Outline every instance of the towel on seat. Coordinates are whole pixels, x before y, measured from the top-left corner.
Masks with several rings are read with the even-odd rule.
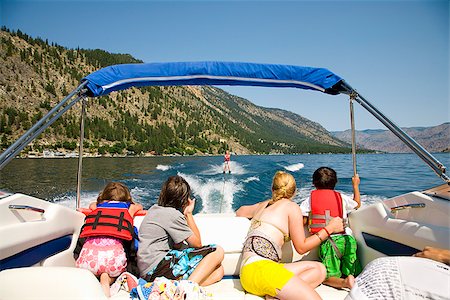
[[[206,292],[204,288],[192,281],[186,280],[170,280],[164,277],[157,277],[154,282],[147,282],[143,279],[139,279],[138,285],[132,289],[130,294],[133,300],[158,300],[162,299],[179,300],[183,299],[190,300],[212,300],[213,298],[212,294]]]

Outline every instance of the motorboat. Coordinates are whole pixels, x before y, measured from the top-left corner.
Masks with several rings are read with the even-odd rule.
[[[313,90],[331,95],[344,94],[349,97],[353,138],[352,143],[353,168],[356,174],[356,148],[354,134],[353,103],[357,102],[390,130],[427,164],[443,181],[442,185],[423,190],[416,190],[365,206],[349,214],[349,224],[358,243],[358,254],[363,267],[378,257],[391,256],[409,256],[428,246],[448,248],[450,244],[449,219],[450,181],[443,164],[390,120],[339,76],[326,69],[286,65],[222,62],[179,62],[171,63],[127,64],[110,66],[99,70],[83,78],[80,85],[6,150],[0,155],[0,169],[10,162],[34,139],[70,108],[80,101],[82,106],[80,146],[76,210],[24,194],[0,192],[0,233],[2,238],[0,244],[0,299],[107,299],[96,277],[87,270],[76,268],[73,254],[85,216],[80,205],[81,175],[83,152],[83,135],[86,101],[91,97],[96,97],[131,87],[175,85],[225,85],[285,87]],[[244,291],[239,280],[242,247],[250,222],[247,218],[236,217],[233,213],[213,213],[194,215],[204,244],[220,244],[225,250],[224,266],[225,276],[221,281],[205,288],[215,299],[261,299]],[[303,260],[318,260],[316,249],[302,255],[296,252],[292,244],[286,243],[283,248],[283,262]],[[345,299],[350,291],[321,285],[316,290],[323,299]],[[121,290],[110,299],[130,299],[129,293]],[[143,218],[142,214],[135,216],[135,226],[139,227]]]

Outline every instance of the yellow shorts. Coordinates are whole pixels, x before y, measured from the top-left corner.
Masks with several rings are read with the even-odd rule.
[[[262,296],[268,295],[275,297],[278,291],[282,289],[287,282],[294,276],[294,273],[285,268],[283,264],[277,263],[273,261],[263,259],[265,260],[260,260],[244,265],[241,270],[240,277],[240,281],[244,289],[248,292],[255,295]]]

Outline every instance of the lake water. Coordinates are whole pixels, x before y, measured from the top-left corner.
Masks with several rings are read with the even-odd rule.
[[[232,156],[231,167],[232,173],[223,175],[222,171],[223,157],[218,156],[200,157],[135,157],[113,158],[83,158],[81,205],[86,206],[96,199],[99,192],[108,181],[121,181],[129,187],[133,198],[147,208],[156,202],[163,182],[170,176],[178,174],[184,177],[189,183],[197,200],[195,211],[208,213],[219,212],[232,212],[242,205],[254,203],[269,198],[271,183],[275,171],[282,170],[291,172],[297,180],[298,190],[295,201],[300,202],[307,198],[312,188],[311,177],[314,170],[321,166],[329,166],[337,171],[339,181],[336,189],[348,195],[352,195],[351,178],[353,173],[351,155],[339,154],[323,154],[319,155],[280,155]],[[357,154],[357,165],[361,180],[360,187],[363,205],[415,190],[423,190],[443,183],[427,165],[414,154]],[[15,159],[0,172],[0,189],[9,192],[19,192],[75,208],[78,160],[73,157],[68,159]],[[450,153],[439,153],[434,156],[446,166],[450,166]]]

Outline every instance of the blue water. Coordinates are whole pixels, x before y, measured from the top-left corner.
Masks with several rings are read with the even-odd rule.
[[[353,173],[351,155],[337,154],[321,155],[290,155],[232,156],[231,167],[232,173],[223,175],[222,170],[223,158],[218,156],[198,157],[83,158],[81,205],[86,206],[96,199],[99,192],[106,183],[113,180],[123,182],[130,188],[133,198],[147,208],[156,202],[163,182],[170,176],[178,174],[184,177],[189,183],[197,200],[195,212],[211,213],[216,212],[232,212],[242,205],[251,204],[269,198],[271,194],[271,181],[275,171],[280,170],[291,172],[297,181],[298,191],[294,200],[299,203],[307,198],[312,188],[311,175],[319,166],[329,166],[337,171],[339,181],[336,189],[348,195],[352,195],[351,178]],[[415,190],[422,190],[443,183],[428,166],[413,154],[357,154],[357,165],[361,180],[360,187],[363,205],[378,201]],[[77,159],[16,159],[0,172],[0,189],[12,192],[20,192],[75,208]],[[450,166],[450,154],[434,154],[445,165]]]

